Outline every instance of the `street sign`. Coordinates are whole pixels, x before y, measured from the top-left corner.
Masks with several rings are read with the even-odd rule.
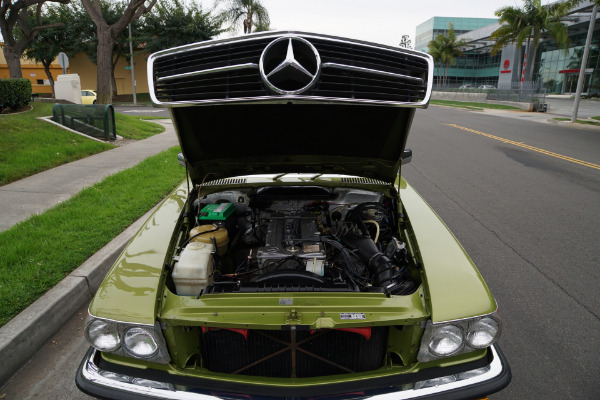
[[[60,52],[58,55],[58,61],[63,70],[63,74],[66,74],[66,69],[67,69],[69,65],[69,61],[67,56],[64,52]]]

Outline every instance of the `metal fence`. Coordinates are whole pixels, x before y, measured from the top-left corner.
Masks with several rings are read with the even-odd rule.
[[[464,84],[433,85],[433,91],[448,92],[479,93],[486,93],[486,100],[519,102],[530,103],[536,103],[540,105],[536,108],[542,108],[545,103],[547,90],[541,82],[515,82],[511,83],[504,83],[496,85],[489,84],[485,85]]]
[[[82,133],[99,139],[108,140],[116,140],[116,130],[114,110],[113,105],[88,105],[66,104],[54,104],[53,111],[53,121]]]

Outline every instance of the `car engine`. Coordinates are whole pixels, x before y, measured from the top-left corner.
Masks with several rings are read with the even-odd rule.
[[[209,279],[201,288],[203,293],[306,291],[357,291],[382,292],[388,295],[404,295],[413,293],[418,286],[408,270],[409,262],[406,246],[400,240],[397,230],[397,203],[381,193],[351,188],[328,188],[316,186],[268,186],[253,189],[220,192],[201,197],[194,202],[195,228],[181,248],[185,251],[185,245],[199,236],[214,249],[221,248],[210,232],[226,228],[229,241],[226,251],[213,251]],[[214,210],[231,210],[227,218],[214,214]],[[199,233],[198,226],[209,225]],[[179,260],[179,254],[173,260]]]

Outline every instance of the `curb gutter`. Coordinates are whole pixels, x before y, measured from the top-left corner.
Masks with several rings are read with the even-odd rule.
[[[123,250],[126,245],[155,210],[158,204],[130,226],[105,246],[93,255],[54,287],[19,314],[0,329],[0,389],[13,377],[37,352],[44,344],[54,336],[81,307],[90,302],[108,270]]]

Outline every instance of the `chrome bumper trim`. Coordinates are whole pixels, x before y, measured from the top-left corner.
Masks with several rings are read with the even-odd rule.
[[[82,362],[79,372],[81,378],[93,387],[97,387],[114,393],[115,398],[127,397],[128,394],[136,398],[142,397],[157,399],[190,400],[223,400],[216,396],[192,392],[200,388],[188,387],[129,376],[102,370],[98,367],[96,360],[99,355],[94,349]],[[491,349],[493,356],[492,362],[486,367],[429,380],[402,385],[385,394],[367,395],[360,399],[369,400],[399,400],[425,397],[430,398],[443,395],[449,392],[455,392],[490,381],[497,379],[508,372],[508,366],[504,365],[496,350],[494,345]],[[289,398],[296,398],[292,394]]]

